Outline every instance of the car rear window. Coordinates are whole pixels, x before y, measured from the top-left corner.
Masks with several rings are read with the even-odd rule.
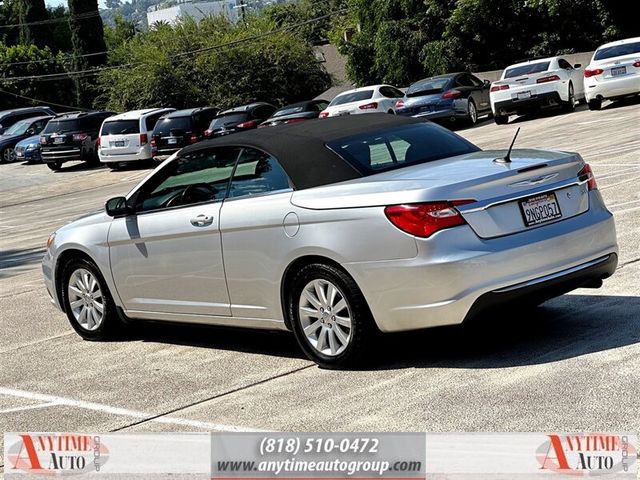
[[[443,91],[451,79],[449,78],[441,78],[439,79],[429,79],[417,82],[409,87],[406,93],[407,97],[414,97],[440,93]]]
[[[479,148],[451,131],[432,123],[419,123],[351,137],[347,137],[327,144],[328,147],[365,175],[370,175],[384,171],[396,169],[411,165],[421,164],[441,159],[478,151]]]
[[[80,131],[80,123],[78,119],[69,119],[67,120],[51,120],[47,125],[43,131],[42,134],[59,133],[63,133],[76,131]]]
[[[304,106],[298,106],[294,107],[286,107],[279,110],[274,113],[273,116],[274,118],[277,117],[299,113],[306,111]]]
[[[233,125],[244,122],[250,119],[250,114],[247,112],[233,112],[235,113],[224,114],[217,117],[213,119],[209,127],[211,129],[219,128],[228,125]]]
[[[551,62],[537,62],[519,66],[518,67],[508,68],[505,73],[504,78],[510,78],[519,76],[524,75],[538,73],[548,71]]]
[[[170,118],[160,119],[156,124],[153,131],[153,135],[158,135],[163,136],[170,135],[172,130],[177,131],[181,131],[185,133],[192,130],[192,126],[191,117],[172,117]]]
[[[135,134],[140,133],[139,124],[139,120],[117,120],[115,121],[105,121],[102,126],[102,135],[116,135]]]
[[[594,60],[601,60],[615,57],[635,54],[640,53],[640,42],[635,42],[624,44],[601,48],[597,50],[594,56]]]
[[[361,90],[363,91],[352,92],[343,94],[338,96],[332,100],[329,106],[335,106],[370,99],[373,97],[374,91],[372,90]]]

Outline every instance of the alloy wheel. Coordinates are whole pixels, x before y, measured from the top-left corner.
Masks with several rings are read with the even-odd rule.
[[[309,344],[318,352],[333,357],[341,354],[348,346],[352,336],[352,314],[344,294],[332,283],[323,279],[317,279],[308,283],[301,292],[299,303],[299,320],[305,336]]]
[[[94,274],[88,270],[83,268],[79,268],[72,273],[69,279],[68,290],[68,295],[69,305],[74,318],[82,328],[88,331],[94,331],[99,328],[103,321],[105,307],[103,294],[100,286]]]
[[[475,106],[473,102],[471,100],[468,104],[468,109],[469,119],[472,124],[475,124],[477,121],[477,111]]]
[[[3,160],[6,162],[13,162],[15,159],[15,149],[9,147],[3,150]]]

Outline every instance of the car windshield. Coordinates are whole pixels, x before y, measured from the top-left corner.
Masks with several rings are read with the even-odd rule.
[[[536,63],[532,63],[511,68],[508,68],[505,73],[504,78],[509,78],[548,71],[551,62],[538,62]]]
[[[450,78],[440,78],[438,79],[429,79],[423,80],[412,85],[408,88],[406,95],[408,97],[413,97],[422,96],[440,93],[443,91],[450,80]]]
[[[374,91],[372,90],[363,90],[361,91],[351,92],[340,95],[333,99],[329,105],[330,106],[335,106],[370,99],[373,97]]]
[[[140,132],[138,120],[118,120],[114,121],[105,121],[102,127],[101,135],[115,135],[136,134]]]
[[[601,48],[596,51],[594,58],[594,60],[601,60],[621,56],[636,54],[640,53],[640,42],[635,42],[624,44]]]
[[[63,133],[77,131],[80,129],[80,125],[78,119],[70,119],[68,120],[51,120],[44,129],[42,133],[44,134],[59,133]]]
[[[297,106],[295,107],[286,107],[281,109],[277,111],[273,114],[273,117],[279,117],[287,115],[290,115],[298,113],[305,111],[305,107],[303,106]]]
[[[331,142],[327,146],[351,164],[365,175],[370,175],[384,171],[396,169],[411,165],[420,164],[481,150],[479,148],[451,131],[432,123],[418,123],[341,139]]]
[[[170,135],[172,131],[181,131],[184,133],[191,130],[191,117],[169,117],[171,118],[160,119],[156,124],[153,131],[153,135],[166,136]]]
[[[246,121],[250,119],[250,114],[247,112],[235,112],[231,113],[225,114],[220,115],[213,119],[209,127],[210,129],[214,129],[219,128],[230,125],[235,125]]]
[[[23,120],[16,123],[7,129],[4,133],[6,135],[20,135],[25,133],[31,125],[31,121],[27,120]]]

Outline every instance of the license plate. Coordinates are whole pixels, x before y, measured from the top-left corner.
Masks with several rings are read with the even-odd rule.
[[[626,70],[626,66],[622,66],[620,67],[615,67],[611,69],[611,75],[613,76],[624,75],[627,73]]]
[[[65,142],[65,137],[58,137],[54,138],[54,144],[61,144]]]
[[[125,141],[115,141],[114,143],[113,141],[113,146],[118,147],[124,147],[125,145]]]
[[[542,224],[562,217],[562,215],[555,193],[547,193],[528,198],[519,202],[521,212],[523,216],[524,223],[528,227]]]
[[[168,144],[176,144],[178,143],[178,139],[176,138],[168,138],[167,141]]]
[[[348,111],[340,111],[342,112],[338,112],[337,116],[346,116],[350,115],[350,112]]]
[[[521,92],[517,93],[517,99],[520,100],[527,99],[531,97],[531,91],[523,91],[525,92]]]
[[[16,157],[20,158],[23,157],[24,157],[24,152],[20,151],[16,151]]]

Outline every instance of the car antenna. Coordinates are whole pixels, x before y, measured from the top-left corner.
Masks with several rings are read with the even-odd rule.
[[[494,159],[494,162],[501,163],[510,163],[512,162],[511,157],[511,153],[514,145],[519,133],[520,129],[520,127],[519,126],[515,134],[508,150],[505,156],[501,158]]]

